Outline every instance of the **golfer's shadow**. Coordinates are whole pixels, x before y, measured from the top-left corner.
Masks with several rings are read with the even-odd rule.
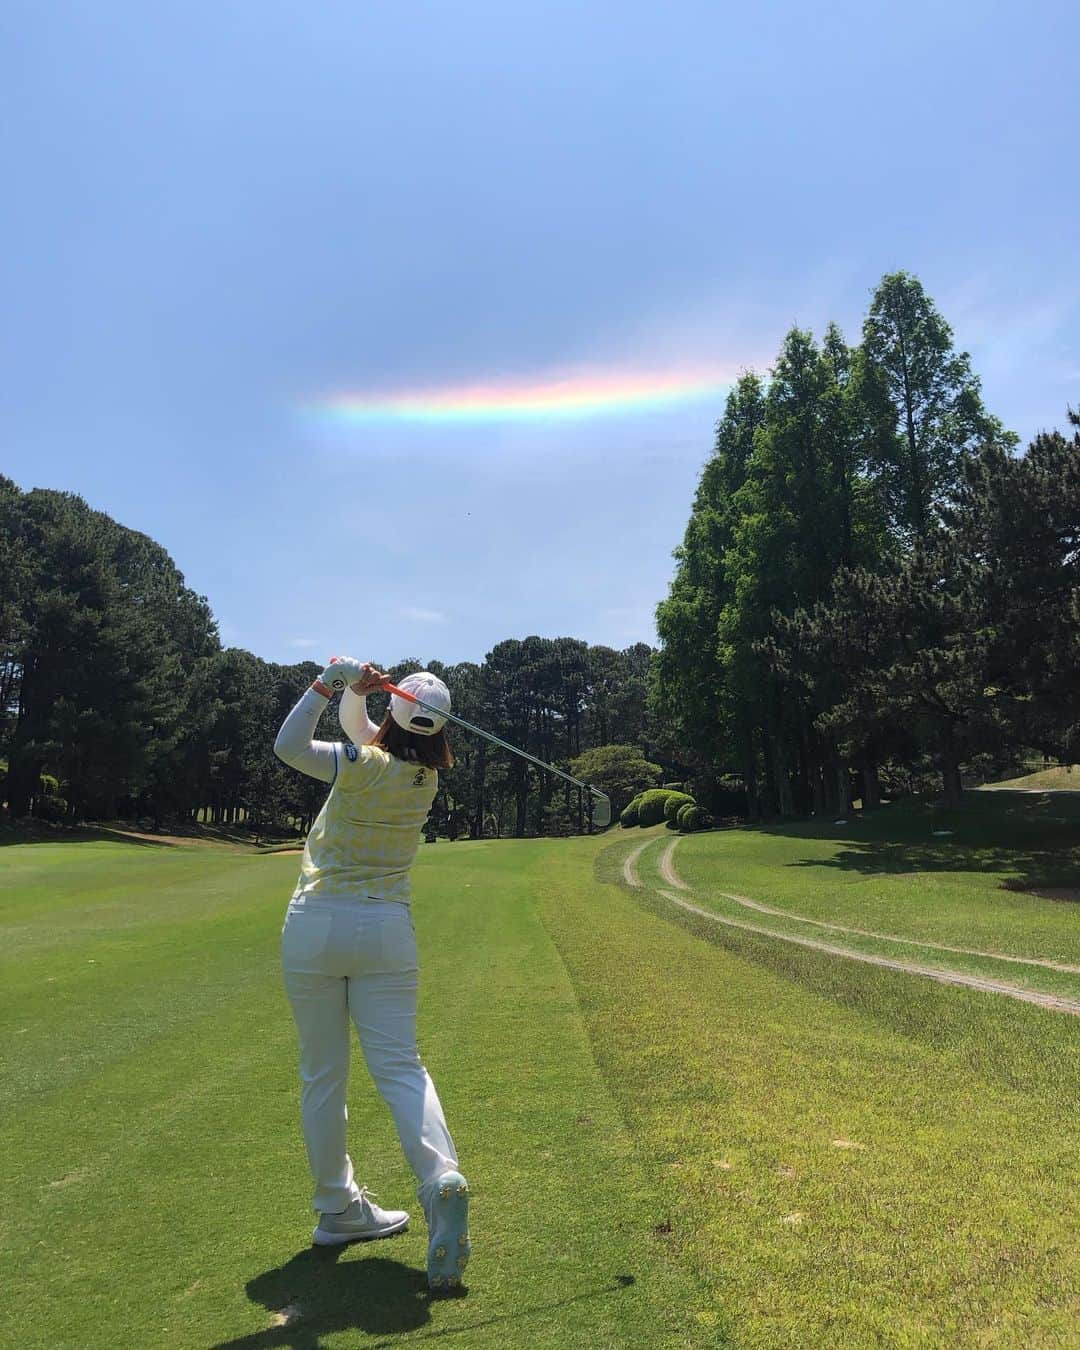
[[[425,1273],[392,1259],[370,1256],[340,1261],[345,1247],[309,1247],[293,1256],[283,1265],[256,1276],[245,1285],[249,1299],[264,1306],[277,1323],[257,1333],[218,1344],[213,1350],[271,1350],[288,1347],[292,1350],[319,1350],[324,1335],[354,1329],[375,1335],[413,1330],[430,1321],[430,1297]]]

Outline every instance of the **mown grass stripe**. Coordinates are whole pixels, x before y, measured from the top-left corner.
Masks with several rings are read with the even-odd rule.
[[[688,911],[714,922],[759,934],[781,942],[787,942],[844,959],[862,962],[906,974],[932,979],[943,984],[960,986],[984,992],[1000,994],[1052,1010],[1080,1016],[1080,1002],[1062,996],[1036,991],[951,970],[905,962],[778,931],[746,921],[730,918],[702,908],[671,892],[660,891],[666,899]]]
[[[927,943],[867,934],[851,928],[842,929],[854,942],[844,946],[824,943],[773,925],[753,924],[744,919],[724,914],[719,900],[739,905],[739,898],[711,886],[707,889],[714,906],[706,915],[715,922],[840,956],[893,968],[905,974],[941,979],[948,983],[968,984],[981,992],[1004,993],[1024,1001],[1031,1001],[1050,1010],[1074,1014],[1080,1007],[1071,970],[1059,970],[1055,963],[1019,963],[1026,967],[1017,980],[1000,980],[994,971],[958,970],[944,947]],[[656,860],[656,873],[661,882],[680,886],[685,894],[691,890],[676,872],[672,857],[677,840],[670,840]],[[859,944],[860,940],[886,943],[891,947],[909,947],[941,956],[937,965],[871,950]],[[1011,963],[1011,957],[972,951],[968,965]],[[769,906],[770,915],[786,924],[799,925],[803,918]],[[633,850],[636,861],[651,844],[663,841],[667,836],[658,833]],[[644,886],[635,865],[633,886]],[[669,899],[660,886],[649,883],[657,893]],[[1045,972],[1037,982],[1032,979],[1036,971]]]
[[[701,899],[707,900],[717,887],[814,919],[905,936],[932,943],[1080,964],[1080,932],[1075,905],[1030,894],[1047,886],[1080,887],[1080,807],[1061,820],[1036,802],[979,793],[954,813],[918,803],[898,803],[840,825],[807,822],[732,829],[686,836],[679,845],[679,870]],[[946,839],[934,836],[940,826],[953,831]]]
[[[925,941],[817,920],[725,891],[715,891],[714,893],[752,910],[788,920],[829,930],[872,938],[887,942],[928,949],[932,951],[974,956],[1007,963],[1039,966],[1071,974],[1080,974],[1080,966],[1038,957],[1028,957]],[[681,890],[691,889],[680,877],[674,863],[674,854],[680,839],[671,840],[658,862],[661,875],[673,886]],[[647,847],[647,843],[635,851],[635,858]]]

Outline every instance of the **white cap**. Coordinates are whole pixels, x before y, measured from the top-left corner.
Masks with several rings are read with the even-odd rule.
[[[445,726],[446,718],[428,710],[432,709],[448,712],[451,706],[450,695],[445,683],[427,671],[409,675],[400,681],[398,687],[420,699],[427,707],[423,708],[396,695],[391,695],[390,710],[393,719],[402,729],[426,736],[437,734]]]

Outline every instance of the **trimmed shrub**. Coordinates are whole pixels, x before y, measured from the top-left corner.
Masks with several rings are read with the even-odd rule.
[[[664,804],[663,815],[670,828],[675,828],[675,817],[682,806],[695,803],[692,795],[679,791],[672,791]]]
[[[664,806],[671,793],[666,789],[652,789],[642,794],[638,809],[638,823],[643,827],[654,825],[664,820]]]
[[[638,817],[638,813],[642,795],[640,793],[630,801],[620,814],[620,822],[623,827],[630,827],[637,826],[639,822]]]
[[[678,816],[678,829],[683,832],[693,832],[711,828],[714,822],[712,816],[695,802],[683,807]]]
[[[679,808],[675,818],[675,822],[676,826],[680,831],[688,828],[686,824],[688,813],[694,809],[695,803],[691,802],[689,803],[683,803]]]

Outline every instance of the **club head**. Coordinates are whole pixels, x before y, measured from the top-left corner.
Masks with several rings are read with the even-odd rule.
[[[606,795],[590,789],[591,823],[593,830],[603,830],[611,824],[612,812],[610,799]]]

